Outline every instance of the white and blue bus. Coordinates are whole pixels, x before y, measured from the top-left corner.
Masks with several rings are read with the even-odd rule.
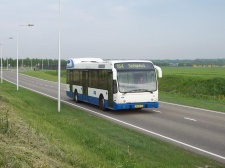
[[[66,77],[67,88],[66,93],[68,97],[73,98],[75,102],[85,102],[99,106],[103,110],[110,109],[115,110],[130,109],[153,108],[158,108],[158,89],[157,74],[160,79],[162,76],[162,72],[161,68],[155,65],[151,61],[133,60],[109,60],[105,61],[99,58],[70,58],[67,63],[67,79]]]

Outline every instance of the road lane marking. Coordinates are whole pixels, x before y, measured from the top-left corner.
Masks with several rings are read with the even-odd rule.
[[[72,106],[77,107],[81,109],[83,109],[90,112],[109,119],[123,124],[137,129],[148,133],[162,138],[173,142],[190,148],[201,152],[218,158],[225,160],[225,156],[222,156],[208,151],[191,145],[177,140],[160,134],[146,129],[140,127],[123,121],[113,118],[103,114],[97,112],[86,108],[84,107],[79,106],[73,103],[68,102],[64,100],[61,100],[61,102],[63,102]],[[49,97],[53,99],[58,100],[58,98],[54,97],[38,91],[32,89],[24,86],[19,86],[32,91],[43,95]],[[16,85],[17,84],[10,81],[5,79],[7,81]]]
[[[215,111],[201,108],[193,107],[185,105],[183,105],[172,103],[161,101],[159,101],[159,102],[171,105],[177,106],[184,107],[192,109],[200,110],[212,113],[215,113],[225,115],[225,113],[223,112]]]
[[[151,110],[157,113],[163,113],[161,111],[153,110]]]
[[[184,119],[192,121],[196,121],[194,122],[198,121],[195,119],[184,117]]]

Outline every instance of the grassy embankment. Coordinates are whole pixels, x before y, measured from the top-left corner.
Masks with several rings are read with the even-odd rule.
[[[38,78],[47,80],[57,82],[58,80],[58,71],[54,70],[35,70],[37,71],[27,70],[29,71],[24,71],[20,73],[24,74]],[[61,72],[61,81],[62,83],[66,83],[66,72],[67,71],[63,70]]]
[[[57,112],[57,101],[48,98],[22,88],[16,92],[16,86],[5,81],[0,86],[0,167],[22,168],[27,167],[164,167],[224,167],[222,165],[206,158],[189,152],[151,137],[123,127],[119,125],[84,112],[80,110],[67,105],[62,104],[60,113]]]
[[[163,78],[159,79],[159,87],[160,93],[159,91],[160,100],[174,103],[192,106],[213,110],[225,112],[225,68],[220,67],[212,68],[195,68],[173,67],[163,67]]]

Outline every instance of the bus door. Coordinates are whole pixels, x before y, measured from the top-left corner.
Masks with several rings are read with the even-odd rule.
[[[69,84],[70,92],[73,92],[73,71],[71,70],[67,70],[67,84]]]
[[[83,93],[83,101],[88,101],[88,71],[82,71],[82,79]]]
[[[112,72],[108,72],[107,79],[107,85],[108,89],[107,87],[108,93],[108,107],[113,108],[113,81]]]

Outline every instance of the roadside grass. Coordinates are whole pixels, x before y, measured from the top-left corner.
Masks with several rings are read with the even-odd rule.
[[[172,93],[172,94],[167,92],[161,91],[159,93],[159,100],[162,101],[172,103],[189,106],[211,110],[222,112],[225,112],[225,104],[224,100],[220,100],[211,98],[212,99],[208,98],[193,97],[182,94],[176,93]]]
[[[130,129],[124,127],[110,121],[106,120],[65,104],[61,104],[61,113],[57,112],[57,101],[48,98],[38,94],[22,88],[18,91],[15,91],[15,86],[5,81],[0,87],[0,154],[0,167],[11,167],[15,168],[30,167],[141,167],[202,167],[223,167],[225,166],[217,162],[182,149]]]
[[[207,109],[218,111],[225,112],[225,68],[220,67],[210,68],[194,68],[188,67],[190,68],[180,67],[163,67],[163,78],[159,79],[159,100],[163,101],[191,106]]]
[[[37,71],[30,70],[26,70],[28,71],[23,71],[20,73],[24,74],[38,78],[51,81],[56,82],[58,81],[58,71],[56,70],[35,70]],[[61,81],[62,83],[66,83],[66,72],[67,71],[63,70],[61,72]]]
[[[225,68],[223,67],[195,67],[197,68],[191,67],[162,67],[163,75],[171,75],[186,76],[198,77],[207,79],[210,78],[214,78],[218,77],[225,78]]]

